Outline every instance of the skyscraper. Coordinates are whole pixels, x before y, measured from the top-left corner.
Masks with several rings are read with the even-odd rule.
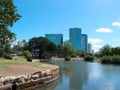
[[[82,34],[82,41],[81,39],[82,43],[82,50],[87,53],[88,51],[88,38],[87,34]]]
[[[70,44],[74,49],[78,50],[82,50],[81,38],[82,38],[81,32],[81,28],[70,28],[69,30],[69,34]]]
[[[88,45],[88,51],[89,53],[93,53],[92,48],[92,44],[90,42]]]
[[[45,34],[45,36],[48,40],[52,42],[56,45],[61,44],[63,44],[63,34]]]

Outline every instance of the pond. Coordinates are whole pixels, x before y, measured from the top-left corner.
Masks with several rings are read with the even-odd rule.
[[[114,65],[104,65],[100,63],[94,62],[90,63],[90,62],[71,61],[72,62],[56,61],[55,62],[51,62],[51,64],[54,64],[59,66],[60,68],[60,78],[54,82],[51,83],[46,86],[45,86],[41,88],[35,89],[38,90],[120,90],[120,66]]]

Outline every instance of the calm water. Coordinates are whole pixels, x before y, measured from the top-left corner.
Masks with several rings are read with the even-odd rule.
[[[57,61],[59,62],[52,62],[52,64],[59,65],[61,70],[60,73],[60,78],[54,82],[47,85],[47,86],[37,89],[35,90],[120,90],[120,66],[110,65],[103,65],[99,63],[92,63],[76,61],[72,62],[63,62]]]

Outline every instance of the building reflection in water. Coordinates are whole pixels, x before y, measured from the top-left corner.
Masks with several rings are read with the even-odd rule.
[[[60,69],[60,78],[54,82],[47,85],[47,87],[45,84],[45,86],[35,90],[55,90],[53,89],[57,90],[63,88],[65,89],[63,90],[82,90],[84,84],[86,84],[88,79],[88,70],[89,70],[87,66],[87,63],[83,62],[79,63],[81,62],[74,61],[76,62],[54,62],[51,64],[59,65]],[[67,84],[65,81],[66,77],[67,79]],[[63,87],[59,87],[60,84],[60,86],[63,85]],[[56,87],[57,85],[57,89]]]
[[[76,62],[78,61],[74,62],[64,62],[64,64],[60,66],[62,69],[62,71],[61,71],[63,75],[69,79],[69,89],[72,90],[82,90],[83,85],[86,83],[87,83],[88,75],[88,70],[87,72],[88,68],[87,70],[87,64],[83,62],[79,63]],[[61,82],[62,84],[62,79]]]

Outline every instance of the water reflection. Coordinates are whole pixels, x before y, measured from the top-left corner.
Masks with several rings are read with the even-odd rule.
[[[52,64],[59,65],[60,69],[60,77],[59,81],[52,86],[53,85],[50,85],[47,87],[40,89],[42,88],[36,89],[39,90],[120,90],[120,84],[119,86],[120,81],[120,77],[119,79],[120,73],[120,66],[108,65],[103,65],[99,63],[92,63],[76,61],[72,62],[63,62],[60,61],[56,62],[52,62]]]
[[[59,65],[61,68],[62,78],[60,79],[62,79],[60,83],[61,83],[60,87],[61,86],[60,88],[58,84],[58,87],[55,88],[55,90],[62,90],[60,89],[69,90],[82,90],[83,84],[87,83],[88,75],[87,63],[82,62],[84,63],[74,62],[56,62],[55,64]]]

